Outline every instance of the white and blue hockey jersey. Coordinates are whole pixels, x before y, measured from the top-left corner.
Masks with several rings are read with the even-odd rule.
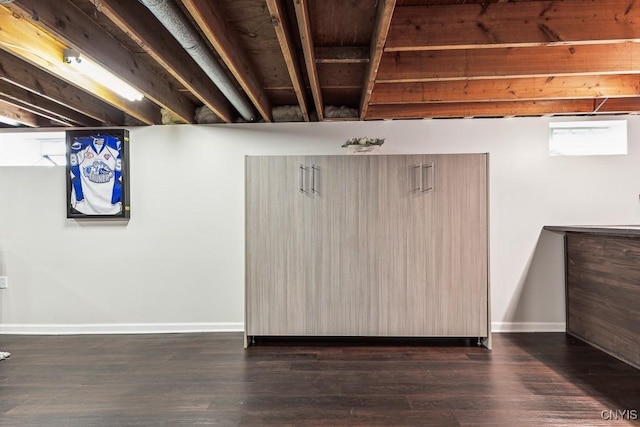
[[[69,161],[70,169],[70,177],[72,185],[71,194],[71,207],[81,213],[88,215],[116,215],[122,212],[122,185],[121,142],[118,138],[107,135],[95,135],[84,137],[75,137],[71,145]]]

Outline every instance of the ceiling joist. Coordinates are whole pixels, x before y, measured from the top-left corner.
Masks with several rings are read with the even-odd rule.
[[[147,53],[197,98],[225,122],[233,122],[234,114],[231,105],[221,92],[210,80],[204,72],[193,60],[170,33],[158,24],[152,13],[143,5],[137,1],[123,0],[100,0],[98,10],[102,13],[121,29]]]
[[[97,83],[89,77],[70,65],[63,62],[64,45],[46,33],[33,26],[30,22],[0,6],[0,36],[2,40],[0,47],[14,55],[87,92],[91,93],[111,105],[145,122],[151,124],[153,117],[157,115],[157,107],[147,100],[140,102],[132,102],[116,94],[108,88]]]
[[[298,64],[298,59],[293,41],[291,38],[291,31],[286,16],[286,10],[280,0],[266,0],[274,29],[283,55],[302,115],[305,121],[309,121],[309,112],[307,104],[305,87],[301,71]]]
[[[370,47],[365,47],[354,46],[350,47],[315,47],[315,62],[318,64],[351,64],[370,63]]]
[[[213,46],[265,121],[269,122],[273,121],[270,102],[261,84],[255,74],[248,60],[244,51],[236,41],[234,32],[219,15],[213,3],[207,0],[182,0],[182,2],[209,41]]]
[[[41,123],[38,116],[30,112],[12,104],[0,99],[0,116],[10,119],[28,127],[38,127]]]
[[[360,118],[362,121],[366,117],[370,99],[374,86],[378,72],[381,59],[388,35],[390,26],[395,8],[396,0],[381,0],[378,5],[378,9],[371,42],[370,51],[370,61],[368,71],[365,78],[363,90],[360,103]]]
[[[80,52],[137,89],[155,103],[171,112],[175,116],[187,123],[193,122],[195,114],[195,105],[184,95],[162,78],[147,65],[137,60],[135,56],[127,50],[89,17],[68,0],[58,0],[54,2],[49,2],[34,0],[16,0],[6,6],[14,12],[19,13],[36,24],[41,26],[57,38]],[[157,124],[161,123],[159,110],[153,119],[153,123]],[[148,119],[143,120],[132,114],[131,115],[146,123]]]
[[[318,64],[320,86],[325,90],[336,89],[342,88],[347,89],[351,88],[354,89],[362,90],[363,84],[363,76],[367,70],[367,63],[361,63],[351,64],[347,67],[342,66],[342,64]]]
[[[308,7],[306,0],[296,0],[294,3],[295,12],[299,30],[308,78],[316,109],[318,120],[322,122],[324,115],[323,101],[322,92],[317,72],[315,57],[315,51]]]
[[[636,97],[640,92],[640,78],[636,75],[613,75],[579,76],[519,78],[506,79],[426,82],[416,83],[392,83],[378,84],[371,98],[371,104],[384,104],[462,102],[484,102],[527,100],[562,99]]]
[[[123,112],[97,98],[90,96],[84,91],[65,81],[61,80],[13,55],[0,50],[0,78],[7,81],[20,86],[92,118],[107,125],[120,126],[124,124],[124,116]]]
[[[68,126],[66,127],[74,126],[74,124],[68,121],[61,119],[50,112],[37,109],[29,105],[24,103],[20,100],[16,100],[0,92],[0,101],[13,106],[22,110],[26,111],[39,117],[40,119],[38,123],[47,123],[43,126],[47,127],[54,126]],[[3,82],[1,82],[7,84],[9,83]]]
[[[480,102],[433,104],[435,103],[419,104],[371,105],[366,120],[380,120],[392,117],[399,119],[434,118],[492,117],[515,116],[573,115],[578,114],[592,114],[596,112],[604,114],[636,112],[640,109],[640,96],[631,98],[625,98],[609,99],[606,103],[602,104],[602,100],[583,99],[528,101]],[[601,103],[600,110],[597,107]]]
[[[101,126],[101,122],[60,104],[47,98],[38,95],[23,88],[5,81],[0,80],[0,98],[24,109],[47,119],[59,125],[68,126],[78,126],[97,127]]]
[[[457,80],[520,77],[582,75],[625,74],[640,73],[640,44],[633,43],[571,46],[555,46],[437,51],[391,52],[383,56],[377,78],[378,83],[420,82],[447,80]]]
[[[537,1],[503,2],[480,4],[467,4],[397,7],[385,49],[391,51],[457,49],[575,44],[614,43],[629,41],[640,41],[640,3],[627,0],[565,0],[561,1]]]
[[[640,111],[640,97],[629,97],[627,98],[608,98],[604,103],[600,103],[599,100],[594,100],[594,104],[598,104],[593,110],[600,113],[636,113]]]

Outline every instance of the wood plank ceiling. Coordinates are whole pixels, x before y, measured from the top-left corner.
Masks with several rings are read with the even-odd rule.
[[[640,112],[640,4],[633,0],[289,0],[0,0],[0,115],[30,127],[73,126],[82,127],[254,121],[377,120],[426,118],[489,117],[629,113]],[[69,47],[114,73],[144,94],[143,101],[130,101],[63,63],[63,51]],[[197,47],[181,45],[150,9],[149,4],[171,4],[197,36]],[[213,84],[209,65],[189,54],[195,50],[206,52],[228,84]]]

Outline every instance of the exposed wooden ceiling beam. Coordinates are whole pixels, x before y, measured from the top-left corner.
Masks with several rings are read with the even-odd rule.
[[[546,76],[616,74],[625,74],[640,73],[640,44],[634,43],[568,46],[555,46],[437,51],[388,52],[383,55],[377,79],[377,83],[421,82],[445,80],[501,78]]]
[[[593,113],[596,103],[593,99],[572,99],[568,100],[516,101],[494,102],[444,103],[381,105],[371,105],[366,120],[378,120],[391,118],[398,119],[433,118],[484,117],[513,116],[534,116],[560,114],[570,115],[575,114],[588,114]],[[624,106],[615,104],[613,110],[600,109],[599,113],[610,112],[626,112],[637,111],[640,106],[640,98],[620,98],[612,101],[624,101],[629,103]]]
[[[68,82],[61,80],[5,51],[0,50],[0,78],[29,90],[72,109],[82,114],[93,118],[106,125],[116,125],[120,126],[124,124],[124,115],[121,111],[101,100],[84,92]]]
[[[629,41],[640,41],[640,2],[625,0],[565,0],[557,1],[502,2],[487,4],[466,4],[431,6],[414,6],[398,7],[395,11],[385,51],[454,49],[572,44],[611,43]]]
[[[324,105],[315,59],[315,48],[314,46],[307,0],[295,0],[294,3],[295,12],[303,50],[306,68],[319,122],[323,120],[324,112]]]
[[[296,52],[295,46],[291,37],[291,31],[286,16],[286,10],[280,0],[266,0],[267,5],[271,16],[271,20],[274,26],[275,31],[289,74],[304,120],[309,122],[309,112],[307,104],[305,87]]]
[[[0,94],[0,100],[8,104],[12,105],[25,111],[27,111],[39,117],[40,118],[39,123],[43,126],[47,127],[52,126],[74,126],[74,124],[70,122],[60,118],[54,115],[47,111],[43,111],[33,107],[18,100],[13,99],[1,93]],[[100,124],[95,127],[102,126]],[[1,82],[7,84],[9,83],[3,82]]]
[[[115,93],[108,88],[96,82],[89,77],[70,65],[63,62],[63,52],[66,46],[45,32],[31,24],[29,20],[24,19],[18,14],[13,13],[5,8],[0,7],[0,34],[3,42],[0,47],[18,57],[74,85],[79,88],[96,96],[113,106],[149,124],[153,123],[153,118],[158,116],[158,107],[146,99],[141,102],[132,102]]]
[[[195,114],[195,105],[183,94],[161,77],[147,65],[141,62],[89,17],[68,0],[58,0],[54,2],[38,0],[16,0],[6,5],[13,11],[23,14],[25,18],[30,20],[41,26],[65,43],[76,49],[83,55],[91,59],[139,90],[148,98],[157,104],[173,113],[187,123],[193,122]],[[153,123],[162,123],[159,112],[153,119]],[[137,118],[134,114],[129,114]]]
[[[335,88],[355,88],[361,90],[363,86],[363,77],[367,69],[367,63],[357,63],[346,66],[343,64],[318,64],[319,81],[323,90]]]
[[[541,77],[482,80],[425,82],[419,83],[389,83],[377,84],[371,98],[371,104],[389,104],[439,102],[474,102],[485,101],[489,102],[500,101],[556,99],[602,98],[633,97],[640,93],[640,78],[636,75],[599,75],[597,76],[572,76],[540,78]]]
[[[249,61],[244,50],[236,41],[237,36],[234,29],[228,26],[216,10],[214,3],[208,0],[182,0],[182,2],[204,34],[211,43],[265,121],[269,122],[273,121],[270,102]]]
[[[2,116],[15,121],[23,125],[30,127],[38,127],[40,123],[37,116],[31,112],[28,111],[9,103],[5,102],[0,99],[0,116]]]
[[[360,119],[362,120],[366,117],[370,99],[376,79],[384,47],[388,36],[391,20],[395,8],[396,0],[381,0],[378,5],[378,10],[371,40],[370,53],[370,61],[368,71],[365,76],[364,85],[360,103]]]
[[[65,126],[77,126],[98,127],[102,126],[102,122],[84,115],[74,110],[49,99],[36,94],[6,81],[0,80],[0,98],[33,113],[52,121]]]
[[[640,97],[631,97],[629,98],[610,98],[603,104],[602,104],[598,110],[599,113],[635,113],[640,112]]]
[[[604,98],[602,99],[597,99],[598,103],[595,107],[593,111],[593,113],[596,113],[605,105],[609,98]]]
[[[349,64],[370,63],[370,47],[353,46],[348,47],[315,47],[315,60],[317,64]]]
[[[208,77],[169,32],[162,27],[150,11],[138,1],[122,0],[100,0],[97,7],[101,12],[121,29],[170,74],[176,79],[199,100],[225,122],[233,122],[235,114],[229,102],[217,87],[213,85]]]

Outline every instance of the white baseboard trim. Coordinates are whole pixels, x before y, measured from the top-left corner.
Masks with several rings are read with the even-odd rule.
[[[566,322],[492,322],[491,328],[493,333],[522,332],[565,332],[566,328]]]
[[[0,324],[0,334],[49,335],[112,334],[139,334],[172,333],[217,332],[244,332],[244,325],[241,321],[237,323],[165,323],[159,324],[153,323],[119,324]],[[511,332],[564,332],[566,327],[564,322],[492,322],[492,333]]]
[[[72,335],[95,334],[141,334],[174,333],[215,332],[240,332],[244,331],[244,324],[241,322],[237,323],[164,323],[160,324],[152,323],[118,324],[0,324],[0,334],[49,335]]]

